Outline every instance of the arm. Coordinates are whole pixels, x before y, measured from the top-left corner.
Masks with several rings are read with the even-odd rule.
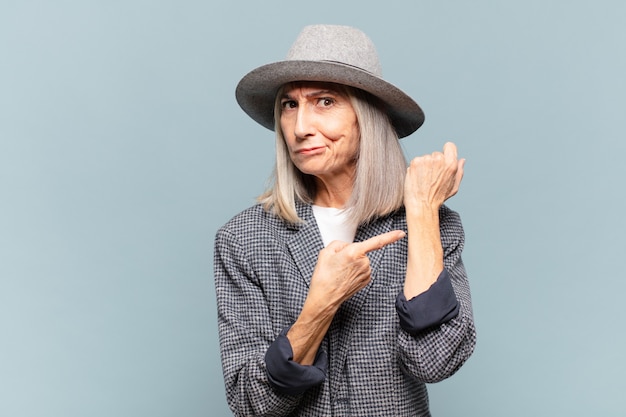
[[[408,256],[406,277],[404,287],[404,294],[407,300],[423,293],[433,285],[442,272],[444,259],[440,231],[439,210],[445,201],[457,192],[463,175],[464,160],[457,160],[456,147],[451,143],[447,143],[444,147],[444,153],[437,153],[413,159],[407,170],[404,201],[407,219],[408,241]]]
[[[271,323],[265,292],[248,260],[246,251],[236,235],[225,228],[217,233],[215,248],[215,277],[222,362],[228,403],[236,415],[287,415],[295,408],[308,388],[321,382],[325,378],[326,356],[319,353],[319,347],[330,321],[341,302],[369,282],[369,262],[366,253],[404,237],[404,232],[395,231],[355,244],[334,243],[320,253],[305,305],[298,319],[292,326],[276,335]],[[303,359],[307,354],[311,355],[309,359]]]
[[[320,345],[331,323],[334,316],[342,303],[370,282],[371,272],[367,253],[373,250],[379,249],[404,237],[404,232],[395,230],[358,243],[332,242],[320,252],[317,264],[312,277],[310,289],[301,312],[298,318],[287,334],[293,350],[293,357],[296,362],[305,365],[311,365],[316,356]]]
[[[441,210],[440,220],[445,274],[449,282],[451,294],[457,306],[452,318],[443,316],[432,317],[431,326],[421,328],[416,331],[409,331],[403,328],[399,331],[398,339],[400,358],[407,373],[415,376],[418,380],[429,383],[438,382],[454,374],[472,354],[476,341],[476,330],[474,325],[469,284],[461,255],[464,244],[464,232],[458,214],[444,206]],[[430,298],[435,287],[441,284],[439,280],[429,290],[408,301],[411,305],[408,309],[413,314],[424,312],[423,300],[437,301],[437,297]],[[413,322],[423,321],[423,317],[413,315]],[[447,295],[439,298],[439,302],[449,299]],[[445,313],[447,309],[437,309],[439,314]],[[426,315],[433,313],[429,310]]]
[[[253,415],[288,415],[299,402],[300,397],[278,394],[269,384],[264,356],[275,338],[265,296],[254,271],[248,262],[245,249],[235,235],[227,229],[223,229],[218,232],[215,242],[214,269],[221,354],[227,401],[236,416]]]
[[[399,341],[404,364],[408,371],[424,382],[434,382],[450,376],[462,365],[472,352],[475,344],[475,333],[471,311],[471,304],[466,274],[460,256],[464,241],[463,229],[457,215],[443,206],[443,202],[457,193],[463,174],[464,160],[458,160],[455,145],[447,142],[443,152],[413,159],[407,171],[405,186],[405,204],[409,237],[408,244],[407,270],[403,297],[399,297],[397,305],[403,327]],[[414,323],[422,321],[421,326],[410,328],[406,324],[406,316]]]

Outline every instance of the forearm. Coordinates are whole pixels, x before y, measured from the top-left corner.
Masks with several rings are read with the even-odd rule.
[[[422,326],[420,329],[402,326],[405,331],[398,332],[398,342],[400,359],[408,373],[425,382],[436,382],[453,374],[472,354],[476,341],[476,331],[473,320],[471,296],[467,274],[461,258],[461,253],[464,246],[464,232],[458,214],[443,206],[439,211],[440,233],[444,257],[445,268],[437,281],[428,291],[409,301],[401,302],[399,313],[408,313],[407,322],[413,325],[431,321],[432,326]],[[437,319],[437,310],[442,313],[449,312]],[[436,308],[433,302],[443,307],[440,309]],[[451,309],[457,304],[457,309]]]
[[[420,207],[407,208],[408,248],[407,268],[404,286],[404,294],[407,300],[426,292],[437,279],[443,269],[443,251],[441,241],[438,209],[424,205]]]
[[[308,298],[298,318],[287,333],[287,337],[291,345],[293,353],[293,360],[302,365],[311,365],[314,361],[320,346],[336,312],[336,308],[322,305]]]
[[[443,256],[439,220],[439,209],[447,199],[456,194],[463,176],[465,159],[458,160],[456,146],[448,141],[444,146],[443,153],[439,152],[414,158],[407,169],[407,174],[405,180],[404,202],[406,210],[408,233],[408,248],[407,273],[404,289],[406,298],[410,299],[426,291],[435,281],[443,269]]]
[[[279,392],[293,396],[300,394],[312,387],[320,384],[325,380],[328,365],[326,353],[319,350],[320,346],[333,318],[334,314],[319,314],[319,311],[328,311],[316,309],[312,300],[308,298],[299,317],[293,325],[282,331],[275,341],[271,344],[265,356],[269,380],[272,386]]]

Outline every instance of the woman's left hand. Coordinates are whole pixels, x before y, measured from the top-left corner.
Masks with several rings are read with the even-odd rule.
[[[454,143],[448,142],[443,146],[443,152],[438,152],[414,158],[407,169],[404,190],[404,203],[408,212],[428,208],[436,210],[449,198],[455,195],[458,191],[463,176],[465,159],[457,159],[457,149]]]

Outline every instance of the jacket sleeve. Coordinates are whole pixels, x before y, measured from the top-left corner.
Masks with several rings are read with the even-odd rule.
[[[270,346],[266,353],[265,358],[269,382],[277,391],[291,395],[296,395],[301,394],[309,389],[322,383],[326,378],[328,365],[328,361],[326,353],[320,349],[317,354],[312,365],[301,365],[293,360],[293,353],[291,345],[286,335],[290,327],[284,329]]]
[[[398,336],[401,362],[406,372],[413,375],[419,380],[426,383],[438,382],[453,375],[466,361],[472,354],[476,341],[476,332],[474,324],[468,278],[462,261],[461,254],[464,244],[464,232],[458,214],[444,206],[440,212],[441,239],[444,251],[444,270],[435,285],[445,284],[443,288],[431,288],[429,292],[433,290],[442,291],[438,298],[447,304],[441,311],[451,311],[440,320],[433,320],[428,325],[418,329],[407,329],[401,326]],[[456,311],[449,310],[455,303],[445,296],[448,279],[458,304]],[[407,302],[414,303],[410,311],[427,311],[416,304],[422,301],[417,297]],[[423,302],[432,302],[434,297],[424,297]]]
[[[444,268],[437,280],[427,291],[407,301],[402,290],[398,295],[396,299],[396,310],[399,316],[400,322],[400,326],[410,334],[416,335],[424,331],[438,326],[449,321],[453,318],[457,316],[460,309],[460,305],[455,294],[448,271]]]
[[[235,416],[277,416],[288,415],[298,403],[301,397],[278,393],[272,387],[268,379],[265,357],[268,348],[275,340],[266,299],[262,287],[248,261],[245,248],[233,233],[223,227],[216,235],[214,257],[214,273],[218,313],[218,322],[222,365],[227,401]]]

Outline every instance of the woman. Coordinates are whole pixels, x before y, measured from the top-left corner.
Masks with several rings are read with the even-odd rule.
[[[300,416],[429,416],[426,383],[439,381],[455,373],[471,354],[476,343],[469,288],[461,256],[465,236],[458,215],[443,204],[457,192],[463,173],[464,160],[458,160],[455,145],[447,142],[442,152],[413,159],[407,167],[398,139],[412,134],[425,120],[421,109],[411,98],[383,79],[373,43],[359,30],[342,26],[317,25],[305,27],[292,47],[286,60],[257,68],[241,79],[235,94],[243,110],[263,126],[276,130],[276,163],[273,183],[257,204],[236,216],[217,232],[215,247],[215,277],[222,362],[228,402],[235,415]]]

